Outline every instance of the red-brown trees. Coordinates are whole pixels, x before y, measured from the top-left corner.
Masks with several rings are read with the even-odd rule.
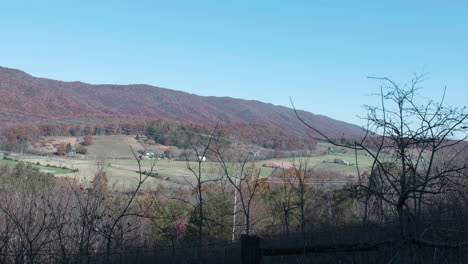
[[[85,146],[89,146],[93,144],[93,136],[91,135],[87,135],[84,137],[83,144]]]
[[[56,150],[57,155],[64,156],[62,155],[66,155],[67,151],[67,148],[65,143],[61,143],[57,145]]]

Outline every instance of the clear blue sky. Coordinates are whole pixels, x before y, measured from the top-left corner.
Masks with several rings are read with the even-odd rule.
[[[363,114],[362,104],[376,104],[378,100],[368,95],[376,91],[380,83],[366,79],[369,75],[393,77],[396,81],[405,82],[415,73],[424,72],[429,73],[429,79],[425,83],[425,95],[436,99],[441,96],[443,87],[448,86],[447,103],[465,107],[468,97],[468,1],[279,1],[271,0],[263,1],[221,0],[205,1],[77,1],[56,0],[28,1],[2,1],[0,9],[0,66],[18,68],[36,76],[69,81],[79,80],[90,83],[112,83],[116,84],[143,83],[204,95],[223,96],[257,100],[290,107],[289,96],[293,99],[297,107],[315,113],[354,123],[360,123],[356,115]]]

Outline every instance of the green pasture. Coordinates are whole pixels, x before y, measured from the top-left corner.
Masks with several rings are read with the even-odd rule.
[[[110,184],[124,190],[134,188],[140,175],[137,161],[133,159],[126,159],[110,158],[104,159],[100,158],[94,159],[92,155],[87,155],[86,158],[70,157],[44,157],[34,156],[23,158],[23,160],[33,163],[39,162],[41,166],[33,165],[43,171],[48,171],[58,176],[63,176],[73,178],[79,181],[88,182],[92,181],[99,169],[104,169],[109,177]],[[291,162],[299,162],[299,159],[308,160],[308,167],[318,170],[324,170],[335,171],[347,174],[356,174],[357,170],[356,166],[348,166],[334,163],[334,159],[337,158],[351,163],[356,164],[356,157],[354,152],[347,152],[340,148],[334,148],[333,151],[329,151],[329,146],[324,143],[319,144],[321,155],[293,159],[278,159],[257,161],[255,166],[261,170],[261,177],[267,177],[276,169],[262,166],[271,162],[280,167],[283,165],[287,168],[291,166]],[[154,189],[161,184],[178,187],[187,185],[195,181],[194,174],[187,167],[189,166],[198,174],[198,162],[177,161],[161,159],[162,160],[141,160],[141,171],[150,171],[152,165],[154,164],[153,172],[157,173],[157,176],[148,178],[144,188]],[[117,141],[125,138],[114,137],[112,138],[100,137],[95,141],[97,146],[101,146],[106,145],[107,153],[114,153],[127,154],[129,150],[129,145],[135,142],[118,145]],[[217,162],[208,161],[201,163],[202,180],[207,180],[217,178],[224,174],[220,166]],[[364,153],[358,152],[357,159],[361,172],[365,170],[370,170],[372,163],[372,158],[364,155]],[[231,176],[240,173],[237,165],[229,163]],[[78,169],[79,171],[74,173],[69,170],[44,166],[49,164],[61,167],[65,166],[71,169]],[[4,160],[0,160],[0,164],[13,165],[18,163],[14,161]],[[111,151],[113,145],[116,151]]]
[[[54,157],[50,158],[38,157],[31,157],[24,160],[34,163],[39,162],[42,164],[49,164],[59,166],[66,166],[72,169],[78,169],[79,171],[75,173],[71,173],[71,171],[64,171],[57,176],[64,176],[76,179],[79,181],[90,182],[94,177],[100,168],[104,169],[109,177],[110,183],[121,189],[132,189],[140,176],[138,172],[139,170],[137,161],[129,159],[119,159],[99,160],[87,159],[65,158]],[[158,173],[158,178],[152,177],[148,178],[145,184],[145,188],[153,189],[160,184],[176,186],[185,186],[195,181],[194,175],[187,167],[187,162],[183,161],[155,160],[157,161],[141,160],[141,171],[150,171],[154,162],[153,172]],[[203,162],[201,166],[202,178],[204,180],[217,178],[223,174],[218,163],[214,162]],[[261,177],[266,177],[270,175],[274,169],[262,167],[258,167],[261,171]],[[190,162],[189,165],[198,174],[198,162]],[[235,168],[232,168],[231,173],[238,173],[238,171],[234,172]]]
[[[351,173],[349,174],[357,173],[357,164],[361,173],[366,170],[370,170],[372,166],[373,159],[369,156],[365,156],[362,152],[357,154],[357,161],[356,158],[356,154],[347,152],[349,153],[333,153],[325,155],[316,156],[308,157],[301,157],[293,159],[289,158],[285,159],[277,159],[261,161],[258,162],[259,166],[272,162],[278,164],[282,164],[287,168],[288,164],[295,163],[297,167],[300,161],[307,162],[307,167],[312,168],[316,170],[321,170],[334,171],[344,173]],[[334,163],[335,158],[354,164],[353,166],[349,166],[341,164]]]
[[[169,177],[174,179],[181,178],[193,178],[194,176],[193,172],[187,168],[190,167],[197,173],[199,172],[198,166],[198,162],[191,162],[187,163],[186,161],[160,160],[150,161],[152,160],[142,160],[141,162],[142,170],[149,170],[154,163],[154,171],[164,177]],[[219,177],[218,176],[224,174],[219,164],[215,162],[208,161],[201,163],[201,167],[202,177],[211,178]],[[124,168],[128,168],[133,167],[134,170],[138,170],[138,163],[134,160],[114,160],[110,161],[105,161],[111,164],[112,167]],[[270,175],[273,170],[272,168],[258,167],[260,169],[261,177],[266,177]]]
[[[69,173],[73,173],[72,172],[71,170],[59,168],[49,167],[43,166],[46,165],[41,163],[41,165],[31,164],[33,167],[38,169],[42,172],[49,173],[51,173],[55,175],[60,175]],[[0,159],[0,165],[12,166],[16,166],[20,161]]]
[[[92,181],[99,169],[105,170],[108,176],[110,185],[120,190],[133,190],[137,183],[140,176],[137,171],[136,161],[134,166],[119,167],[107,161],[99,160],[88,160],[68,158],[61,158],[53,157],[55,158],[32,157],[33,158],[24,159],[30,162],[37,162],[59,166],[66,166],[73,169],[77,169],[80,171],[73,173],[71,172],[58,175],[56,176],[62,176],[74,179],[83,183],[88,183]],[[150,177],[146,181],[142,189],[154,190],[157,186],[161,184],[178,186],[178,184],[160,179]]]

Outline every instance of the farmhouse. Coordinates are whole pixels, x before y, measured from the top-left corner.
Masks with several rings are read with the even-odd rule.
[[[254,152],[250,152],[248,153],[254,157],[257,157],[261,154],[259,152],[255,151]]]
[[[344,160],[339,159],[335,159],[334,162],[334,163],[339,164],[340,164],[348,166],[352,166],[352,165],[351,163]]]
[[[142,159],[154,159],[155,157],[155,153],[151,151],[146,151],[139,157]]]

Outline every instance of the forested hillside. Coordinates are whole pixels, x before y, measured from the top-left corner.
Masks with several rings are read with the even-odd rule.
[[[80,82],[66,82],[34,77],[18,70],[0,67],[0,127],[4,128],[16,125],[27,125],[41,123],[68,122],[84,122],[88,123],[117,122],[125,120],[148,119],[161,119],[202,124],[207,125],[212,125],[219,121],[224,124],[253,123],[279,129],[284,132],[298,136],[306,136],[306,131],[297,118],[293,109],[256,101],[237,99],[226,97],[205,97],[178,91],[140,84],[130,85],[93,85]],[[344,136],[349,137],[359,136],[364,133],[359,127],[351,124],[303,111],[299,111],[300,115],[308,122],[319,128],[328,135],[338,137]]]

